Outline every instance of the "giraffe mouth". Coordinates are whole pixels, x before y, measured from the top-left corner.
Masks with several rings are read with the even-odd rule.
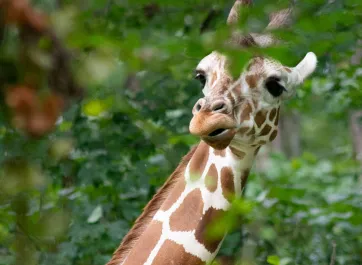
[[[207,136],[201,137],[207,144],[214,148],[219,150],[224,149],[229,145],[234,136],[236,132],[236,130],[232,129],[220,128],[213,131],[209,134]]]
[[[214,137],[222,134],[228,130],[229,129],[222,128],[220,128],[215,130],[209,134],[207,135],[210,137]]]
[[[212,142],[228,140],[232,138],[235,134],[236,131],[234,129],[220,128],[213,131],[210,134],[200,137],[207,141]]]

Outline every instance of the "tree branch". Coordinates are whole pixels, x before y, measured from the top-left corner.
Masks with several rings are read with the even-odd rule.
[[[336,243],[334,240],[332,243],[332,249],[333,247],[332,252],[330,263],[330,265],[334,265],[335,264],[336,254]]]

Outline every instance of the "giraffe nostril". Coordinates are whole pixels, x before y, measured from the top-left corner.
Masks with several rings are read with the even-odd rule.
[[[217,111],[221,110],[225,108],[225,104],[223,103],[216,105],[213,110],[213,111]]]
[[[222,112],[227,110],[227,107],[224,101],[221,101],[214,103],[212,106],[211,110],[214,112]]]
[[[205,102],[206,103],[204,99],[199,99],[196,103],[193,109],[194,112],[198,112],[202,110],[205,106]]]

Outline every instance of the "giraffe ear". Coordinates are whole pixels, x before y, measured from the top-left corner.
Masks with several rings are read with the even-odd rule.
[[[317,64],[317,59],[316,55],[312,52],[308,52],[306,56],[304,58],[294,69],[295,72],[297,77],[296,80],[296,84],[300,84],[310,75],[315,71]]]

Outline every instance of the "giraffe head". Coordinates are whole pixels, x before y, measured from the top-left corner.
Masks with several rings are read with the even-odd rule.
[[[280,105],[283,101],[290,98],[294,95],[297,88],[315,69],[317,62],[316,55],[310,51],[296,67],[286,67],[279,62],[269,58],[257,56],[251,59],[238,78],[233,79],[228,69],[228,57],[214,51],[200,61],[196,69],[196,77],[202,84],[204,97],[198,100],[193,109],[193,116],[189,128],[191,133],[200,137],[211,146],[217,149],[223,149],[230,145],[250,145],[256,147],[271,141],[276,137]],[[244,37],[236,36],[237,42],[243,46],[252,44],[264,47],[275,42],[272,37],[253,34]],[[234,11],[244,3],[250,4],[250,1],[241,1],[237,0],[228,18],[228,23],[231,24],[237,15]],[[281,25],[287,20],[287,16],[290,12],[283,11],[282,19],[279,15],[275,16]],[[268,26],[276,27],[277,23],[272,20]]]

